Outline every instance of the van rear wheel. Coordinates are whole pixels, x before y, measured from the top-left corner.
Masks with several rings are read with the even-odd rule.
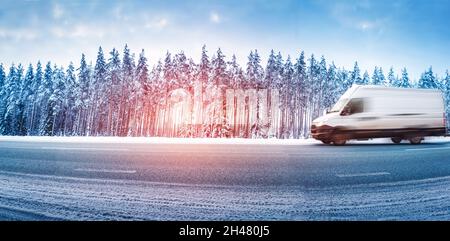
[[[329,144],[331,144],[331,141],[329,140],[321,140],[321,142],[328,145]]]
[[[393,143],[397,144],[401,143],[402,139],[403,138],[397,137],[392,137],[391,140]]]
[[[413,137],[409,139],[410,143],[416,145],[416,144],[420,144],[423,139],[423,137]]]

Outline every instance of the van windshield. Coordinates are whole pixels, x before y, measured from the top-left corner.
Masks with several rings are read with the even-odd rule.
[[[348,100],[347,98],[342,98],[344,99],[339,99],[338,101],[328,113],[338,112],[342,110],[343,106],[344,107]]]

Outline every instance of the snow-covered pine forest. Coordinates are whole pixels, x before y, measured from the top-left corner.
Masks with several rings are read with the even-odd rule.
[[[441,89],[446,97],[447,107],[450,102],[450,78],[448,70],[444,76],[438,77],[431,68],[425,71],[418,80],[411,80],[405,67],[398,75],[392,67],[385,73],[382,68],[376,66],[372,72],[362,71],[356,61],[351,71],[337,66],[323,57],[307,56],[302,52],[297,56],[285,56],[271,50],[267,63],[263,64],[257,49],[250,52],[246,66],[239,66],[235,56],[226,57],[220,49],[209,55],[204,45],[200,58],[197,62],[183,53],[172,54],[167,52],[166,57],[152,66],[148,66],[144,51],[135,56],[126,45],[121,54],[116,48],[105,54],[100,46],[95,64],[87,60],[83,54],[79,63],[63,67],[56,64],[39,62],[35,65],[11,64],[8,70],[0,63],[0,135],[87,136],[157,136],[182,137],[308,138],[310,122],[330,106],[353,84],[368,84],[403,87],[434,88]]]

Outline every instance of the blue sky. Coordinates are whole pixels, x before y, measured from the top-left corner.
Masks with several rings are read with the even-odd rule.
[[[38,60],[55,62],[59,65],[67,65],[71,60],[78,64],[82,51],[94,62],[99,44],[108,51],[113,47],[121,49],[127,42],[133,52],[139,52],[143,47],[152,65],[168,51],[177,52],[182,50],[197,62],[199,58],[202,44],[206,44],[210,55],[220,46],[228,59],[235,53],[240,63],[244,64],[251,49],[259,49],[264,64],[271,49],[281,52],[283,56],[296,58],[302,49],[307,54],[324,55],[329,63],[333,60],[336,65],[351,69],[356,59],[363,70],[368,69],[371,74],[374,66],[382,66],[385,74],[392,65],[399,74],[402,67],[407,67],[411,77],[418,78],[423,71],[431,65],[437,74],[442,76],[450,66],[450,1],[438,0],[409,1],[405,0],[344,0],[340,1],[324,0],[170,0],[163,1],[125,0],[74,0],[70,1],[18,0],[0,0],[0,61],[8,65],[12,63],[34,63]]]

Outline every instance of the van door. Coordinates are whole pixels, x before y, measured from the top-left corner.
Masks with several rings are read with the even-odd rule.
[[[343,109],[340,114],[341,118],[342,127],[349,130],[370,130],[376,128],[380,120],[376,113],[370,112],[368,107],[369,103],[369,98],[352,98]]]

